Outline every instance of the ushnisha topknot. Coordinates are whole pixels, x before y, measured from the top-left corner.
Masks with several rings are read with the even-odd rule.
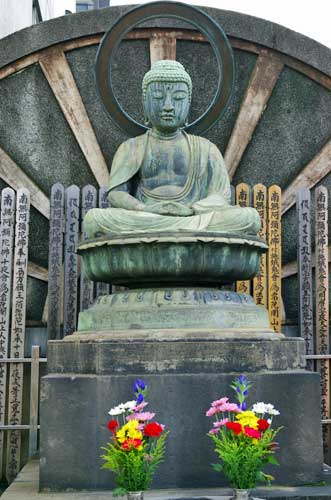
[[[183,82],[187,84],[189,91],[189,96],[190,102],[192,95],[192,82],[190,76],[186,71],[183,65],[177,61],[171,60],[161,60],[154,63],[149,71],[145,75],[143,79],[142,86],[143,98],[145,101],[147,90],[148,85],[153,82]]]

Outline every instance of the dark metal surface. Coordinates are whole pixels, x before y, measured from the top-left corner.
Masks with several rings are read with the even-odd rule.
[[[108,191],[108,187],[104,186],[99,189],[99,199],[98,204],[99,208],[105,209],[106,208],[110,208],[110,204],[108,199],[107,196]],[[96,285],[96,298],[97,298],[102,295],[107,295],[112,292],[111,291],[111,285],[101,282],[97,282]]]
[[[114,122],[130,135],[135,136],[145,132],[148,128],[137,122],[123,110],[113,92],[112,83],[112,73],[111,64],[117,49],[121,41],[129,31],[138,24],[156,18],[164,17],[184,20],[188,22],[204,34],[209,41],[214,51],[219,69],[219,78],[216,93],[210,105],[204,114],[185,128],[187,132],[199,135],[209,129],[222,115],[231,97],[234,77],[234,67],[232,49],[223,29],[209,16],[199,9],[179,2],[159,1],[136,7],[118,19],[102,39],[97,55],[95,71],[97,89],[104,105]]]

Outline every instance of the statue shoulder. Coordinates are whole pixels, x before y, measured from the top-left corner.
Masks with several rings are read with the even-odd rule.
[[[127,140],[121,143],[116,152],[116,155],[130,154],[134,151],[137,151],[145,147],[147,139],[147,134],[144,134],[139,136],[127,139]]]
[[[144,135],[128,139],[122,143],[117,150],[113,159],[110,176],[109,186],[109,190],[113,189],[131,179],[138,171],[143,160],[147,137],[145,133]]]
[[[200,148],[203,148],[204,150],[209,152],[210,154],[218,156],[218,155],[222,158],[223,158],[221,153],[218,147],[212,142],[207,139],[207,138],[190,134],[186,134],[188,138],[191,143],[195,143],[193,142],[199,143]]]

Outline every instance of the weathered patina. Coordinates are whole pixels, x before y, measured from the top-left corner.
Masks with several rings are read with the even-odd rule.
[[[143,135],[128,140],[120,146],[114,158],[111,170],[109,185],[109,199],[113,208],[90,210],[84,221],[84,229],[90,238],[111,233],[170,231],[207,231],[224,233],[256,234],[260,227],[260,219],[254,208],[245,208],[230,205],[230,185],[228,173],[221,154],[217,147],[205,138],[188,134],[183,131],[189,112],[192,89],[192,85],[190,77],[181,64],[176,61],[165,60],[156,62],[143,78],[143,98],[146,121],[151,128]]]

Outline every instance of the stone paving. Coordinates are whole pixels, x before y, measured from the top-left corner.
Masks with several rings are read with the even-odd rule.
[[[108,500],[112,499],[112,491],[71,491],[56,493],[38,492],[39,478],[39,459],[33,459],[24,467],[16,479],[2,495],[0,500]],[[331,500],[331,485],[321,486],[291,487],[281,487],[257,488],[255,492],[255,496],[253,500],[261,500],[261,498],[271,498],[274,500]],[[188,500],[230,500],[231,490],[226,488],[213,488],[211,489],[180,489],[152,490],[145,493],[145,500],[171,500],[175,499]]]

